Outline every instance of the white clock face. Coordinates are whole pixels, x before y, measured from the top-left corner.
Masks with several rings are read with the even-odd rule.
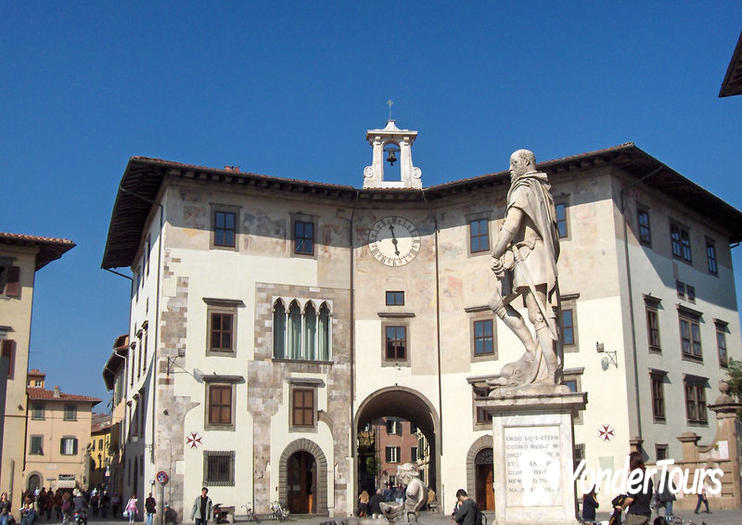
[[[389,216],[381,219],[375,223],[369,232],[369,248],[373,256],[379,261],[388,266],[402,266],[413,260],[419,252],[421,243],[419,234],[414,224],[406,218],[398,216]]]

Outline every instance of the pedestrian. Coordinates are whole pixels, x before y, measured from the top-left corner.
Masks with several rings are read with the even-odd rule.
[[[57,521],[62,519],[61,507],[63,494],[62,490],[58,488],[55,493],[54,500],[54,505],[55,517]]]
[[[376,520],[382,513],[379,503],[383,501],[382,491],[379,487],[369,501],[369,508],[368,513]]]
[[[393,491],[390,486],[389,482],[385,482],[384,485],[384,489],[382,492],[382,497],[384,502],[391,502],[393,499]]]
[[[121,516],[121,495],[118,493],[114,493],[111,498],[112,516],[117,519]]]
[[[146,525],[153,525],[153,521],[156,510],[156,501],[151,492],[150,492],[148,496],[145,501]]]
[[[62,497],[62,501],[60,510],[62,514],[62,521],[63,525],[68,525],[70,522],[71,513],[72,509],[72,500],[70,492],[65,491]]]
[[[11,502],[9,501],[7,492],[3,492],[0,496],[0,525],[6,525],[10,522],[12,517],[11,510]]]
[[[109,492],[107,490],[102,493],[100,507],[101,513],[101,517],[106,520],[111,502],[111,500]]]
[[[83,523],[87,524],[88,501],[84,492],[74,489],[73,494],[72,503],[74,512],[78,513],[82,518]]]
[[[369,510],[369,500],[370,500],[368,492],[364,489],[359,496],[359,504],[358,517],[367,517]]]
[[[596,510],[599,506],[596,495],[596,488],[594,485],[589,492],[583,495],[582,506],[582,517],[583,521],[595,522],[596,518]]]
[[[100,499],[98,493],[94,490],[90,499],[90,503],[91,509],[93,516],[97,518],[98,516]]]
[[[672,521],[673,511],[673,507],[676,497],[673,491],[672,478],[670,475],[664,481],[660,479],[660,486],[657,491],[656,497],[659,507],[664,509],[664,518],[668,521]]]
[[[129,523],[132,524],[134,523],[137,516],[138,511],[137,504],[138,501],[134,492],[129,499],[125,507],[125,510]]]
[[[650,503],[653,492],[653,483],[651,477],[646,477],[645,466],[640,452],[632,452],[629,456],[630,477],[632,483],[627,492],[627,496],[620,505],[615,506],[616,510],[623,510],[628,507],[625,523],[627,525],[648,525],[650,521],[651,513]],[[638,475],[633,473],[638,471]]]
[[[453,520],[459,525],[477,525],[479,510],[475,501],[468,496],[467,492],[463,489],[459,489],[456,493],[457,503],[457,508],[454,513]]]
[[[24,501],[24,505],[20,508],[21,525],[33,525],[38,520],[38,516],[34,507],[34,502],[31,497],[27,496]]]
[[[196,525],[206,525],[208,521],[213,518],[212,507],[212,502],[208,495],[208,489],[204,486],[201,491],[201,495],[196,498],[194,502],[191,515],[191,519],[195,519]]]
[[[398,482],[394,490],[393,496],[394,500],[398,503],[403,503],[404,501],[404,490],[402,486],[401,482]]]
[[[705,505],[706,513],[710,514],[711,512],[709,508],[708,500],[707,495],[707,490],[705,484],[705,479],[700,485],[698,491],[697,498],[697,502],[694,513],[697,514],[699,513],[699,510],[702,504]]]

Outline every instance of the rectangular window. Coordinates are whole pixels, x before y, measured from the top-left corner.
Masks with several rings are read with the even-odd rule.
[[[314,223],[296,220],[294,224],[294,233],[295,247],[294,252],[297,254],[301,254],[310,255],[314,254]]]
[[[78,448],[78,442],[77,438],[71,437],[63,437],[60,441],[60,454],[65,455],[76,455]]]
[[[234,486],[235,478],[235,451],[204,451],[204,473],[203,486]]]
[[[417,461],[417,447],[411,447],[410,451],[410,461],[414,463],[415,462]]]
[[[575,379],[569,379],[571,380],[566,380],[565,379],[564,384],[569,388],[570,392],[578,392],[578,387],[577,380]]]
[[[646,209],[639,208],[638,211],[639,239],[641,244],[648,246],[651,246],[651,231],[649,213]]]
[[[686,378],[684,386],[685,390],[686,411],[688,423],[699,423],[703,424],[707,422],[707,412],[705,396],[705,388],[702,380],[691,380]]]
[[[233,314],[229,313],[215,312],[210,313],[210,350],[214,351],[229,352],[233,351]]]
[[[562,334],[563,338],[563,345],[575,345],[574,322],[573,309],[562,309],[563,330]]]
[[[681,259],[689,263],[692,263],[692,256],[690,238],[688,229],[671,222],[670,228],[672,253],[674,257]]]
[[[293,388],[292,393],[292,426],[310,427],[314,425],[314,389]]]
[[[581,378],[584,370],[576,369],[566,369],[563,374],[563,384],[567,386],[570,392],[578,393],[582,391],[581,382]],[[578,411],[573,419],[574,424],[583,424],[583,411]]]
[[[45,418],[44,404],[40,402],[31,402],[31,408],[32,420],[44,420]]]
[[[236,212],[214,211],[214,238],[213,236],[215,246],[227,247],[235,247],[236,231]]]
[[[656,461],[659,461],[668,459],[668,446],[665,444],[656,444]]]
[[[74,404],[64,404],[64,414],[63,419],[66,421],[77,421],[77,406]]]
[[[388,435],[402,435],[402,428],[401,421],[397,420],[386,420],[386,431]]]
[[[486,410],[476,406],[475,411],[476,424],[480,424],[491,425],[493,415]]]
[[[660,334],[658,314],[658,309],[648,306],[646,308],[647,329],[648,337],[648,346],[650,351],[661,352]]]
[[[387,463],[396,463],[400,462],[400,447],[387,446],[385,449],[385,457]]]
[[[713,275],[718,275],[718,265],[715,244],[712,240],[708,239],[707,238],[706,243],[707,265],[709,273]]]
[[[405,304],[404,295],[404,291],[386,291],[386,306],[400,306]]]
[[[5,273],[4,286],[1,287],[4,295],[8,297],[20,297],[20,267],[16,266],[10,266],[8,267],[0,267],[0,272]]]
[[[228,426],[232,426],[232,391],[233,389],[231,385],[208,385],[208,425]]]
[[[686,289],[685,285],[682,281],[676,280],[676,289],[678,298],[685,299],[686,295]]]
[[[720,366],[726,368],[728,367],[728,359],[726,337],[726,326],[718,323],[716,325],[716,336],[718,353],[719,363]]]
[[[665,419],[664,383],[664,374],[651,374],[651,385],[652,401],[653,415],[655,420],[664,421]]]
[[[494,340],[493,319],[487,319],[485,320],[477,320],[473,322],[474,340],[474,352],[475,356],[489,355],[494,354]]]
[[[700,327],[698,319],[680,316],[679,320],[680,324],[681,343],[682,353],[684,357],[689,357],[695,359],[702,359],[702,349],[700,335]]]
[[[415,423],[410,422],[410,433],[413,434],[417,433],[417,427],[415,424]]]
[[[470,221],[470,253],[489,251],[489,244],[488,219],[478,219]]]
[[[407,343],[407,326],[385,326],[386,342],[386,360],[400,360],[404,361],[407,357],[406,351]]]
[[[7,379],[14,379],[15,357],[15,341],[7,339],[2,340],[2,350],[1,357],[8,360],[8,372]]]
[[[686,289],[687,299],[690,302],[695,303],[696,296],[695,291],[695,287],[690,285],[686,285]]]
[[[559,237],[563,238],[567,237],[568,233],[567,222],[566,207],[567,207],[565,203],[556,203],[556,212],[557,228],[559,233]]]
[[[43,435],[32,435],[30,442],[30,454],[35,455],[43,455]]]

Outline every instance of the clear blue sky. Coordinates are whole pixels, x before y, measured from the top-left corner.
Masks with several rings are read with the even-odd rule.
[[[116,335],[127,331],[128,282],[99,269],[116,188],[130,155],[143,155],[208,166],[240,165],[243,170],[285,177],[358,185],[371,156],[364,130],[385,125],[387,99],[392,97],[398,126],[420,130],[413,154],[428,185],[505,169],[510,152],[523,146],[535,150],[539,161],[632,142],[740,209],[741,205],[742,97],[716,98],[742,25],[742,2],[282,2],[5,2],[0,10],[0,88],[2,124],[0,128],[0,231],[68,237],[79,246],[37,274],[30,363],[47,371],[49,383],[68,391],[107,397],[100,373]],[[736,248],[735,263],[741,276],[742,259]]]

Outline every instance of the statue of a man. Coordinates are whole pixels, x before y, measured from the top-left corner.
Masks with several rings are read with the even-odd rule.
[[[556,218],[556,210],[546,173],[536,171],[534,152],[522,149],[514,152],[510,158],[511,185],[507,195],[506,215],[496,243],[491,252],[493,259],[492,269],[498,277],[497,289],[490,303],[491,310],[513,331],[523,344],[526,351],[518,361],[505,365],[500,375],[490,380],[489,385],[517,386],[535,383],[556,385],[559,363],[556,345],[559,339],[556,316],[559,305],[557,263],[559,252],[559,235]],[[521,315],[511,306],[510,301],[523,295],[528,312],[528,317],[535,331],[535,336],[526,325]],[[512,291],[503,297],[504,289]]]
[[[380,502],[381,511],[391,524],[403,517],[408,521],[411,513],[417,520],[417,514],[427,500],[427,489],[425,485],[419,478],[419,474],[414,464],[410,463],[406,463],[398,466],[397,478],[402,484],[406,486],[404,503],[390,503]]]

